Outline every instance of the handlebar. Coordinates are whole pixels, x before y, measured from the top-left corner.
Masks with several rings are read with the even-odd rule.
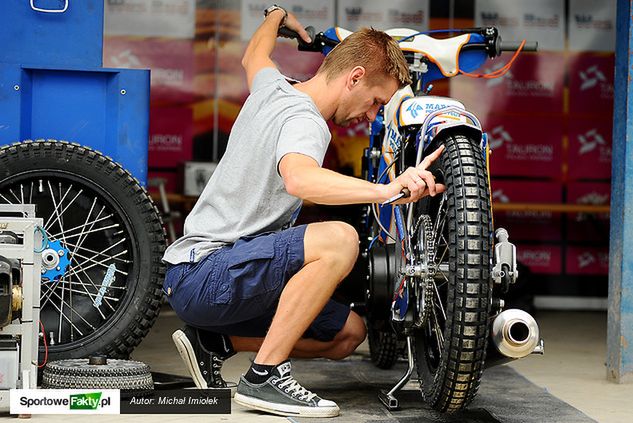
[[[285,27],[279,28],[278,33],[280,36],[292,39],[296,39],[298,42],[298,49],[302,51],[321,52],[324,46],[328,45],[332,47],[338,43],[324,36],[322,32],[316,33],[315,29],[311,26],[305,27],[305,29],[311,39],[311,43],[306,43],[299,35],[296,31],[291,30]]]
[[[502,41],[500,47],[500,52],[507,51],[514,51],[518,50],[519,46],[520,46],[521,42],[508,42]],[[538,47],[538,42],[526,42],[521,51],[528,51],[533,52],[537,51]]]

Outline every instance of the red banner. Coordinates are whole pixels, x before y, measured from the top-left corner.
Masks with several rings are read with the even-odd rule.
[[[149,143],[148,166],[151,168],[175,168],[181,165],[185,161],[192,160],[192,146],[193,116],[192,110],[186,107],[178,108],[161,108],[153,107],[150,113],[150,138]]]
[[[609,255],[608,248],[584,247],[570,247],[567,248],[566,261],[566,267],[565,272],[570,275],[607,275],[609,267]]]
[[[539,245],[517,245],[517,261],[529,267],[532,272],[539,274],[560,274],[562,270],[562,260],[561,249],[559,246]]]
[[[614,81],[614,54],[584,54],[574,56],[569,60],[569,78],[570,92],[569,90],[570,113],[587,113],[611,116],[613,109]]]
[[[528,113],[563,113],[564,61],[564,54],[554,53],[542,53],[537,54],[523,53],[516,60],[512,66],[511,70],[502,77],[493,79],[474,79],[463,76],[451,79],[451,96],[463,102],[469,110],[473,111],[482,119],[491,114],[511,112]],[[499,60],[491,61],[475,73],[486,74],[499,69],[508,62],[511,56],[508,52]]]
[[[594,117],[585,119],[581,118],[570,118],[569,123],[568,176],[570,180],[585,179],[610,179],[611,175],[612,131],[612,119],[597,119]]]
[[[560,119],[545,117],[515,116],[510,117],[497,115],[492,115],[482,123],[489,138],[489,142],[493,153],[490,160],[491,176],[518,176],[560,179],[562,175],[562,149],[563,127]]]
[[[560,214],[544,211],[498,211],[494,211],[494,224],[495,228],[503,227],[509,230],[510,240],[561,240],[561,218]],[[493,202],[506,203],[560,203],[562,199],[562,184],[553,182],[521,181],[506,181],[492,180],[491,185]]]

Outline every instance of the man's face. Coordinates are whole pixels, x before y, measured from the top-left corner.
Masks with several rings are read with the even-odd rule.
[[[339,105],[332,119],[336,125],[347,126],[355,125],[362,121],[374,121],[380,108],[388,102],[398,88],[398,83],[394,78],[388,77],[380,78],[380,83],[369,84],[366,78],[360,78],[357,83],[352,83],[348,90],[342,96]]]

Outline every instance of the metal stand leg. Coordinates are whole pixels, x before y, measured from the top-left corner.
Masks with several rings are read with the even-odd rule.
[[[403,388],[410,379],[414,368],[414,361],[412,347],[412,337],[407,336],[407,345],[408,367],[406,372],[398,382],[391,390],[387,392],[383,389],[379,394],[379,398],[382,403],[390,410],[397,410],[399,407],[399,403],[398,399],[393,395]]]

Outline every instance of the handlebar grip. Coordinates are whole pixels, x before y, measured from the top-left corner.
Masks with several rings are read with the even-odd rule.
[[[500,51],[514,51],[518,50],[519,46],[520,46],[521,42],[510,42],[502,41]],[[526,42],[522,50],[523,51],[529,51],[533,52],[537,51],[538,47],[538,42]]]
[[[299,49],[305,48],[309,48],[313,46],[315,42],[315,36],[316,30],[311,26],[309,26],[304,28],[311,39],[311,43],[307,43],[301,38],[297,32],[284,27],[279,28],[278,35],[289,38],[293,39],[297,39],[299,45]]]
[[[289,38],[294,39],[298,39],[300,38],[297,32],[289,29],[290,28],[284,27],[280,27],[278,30],[278,35]]]

